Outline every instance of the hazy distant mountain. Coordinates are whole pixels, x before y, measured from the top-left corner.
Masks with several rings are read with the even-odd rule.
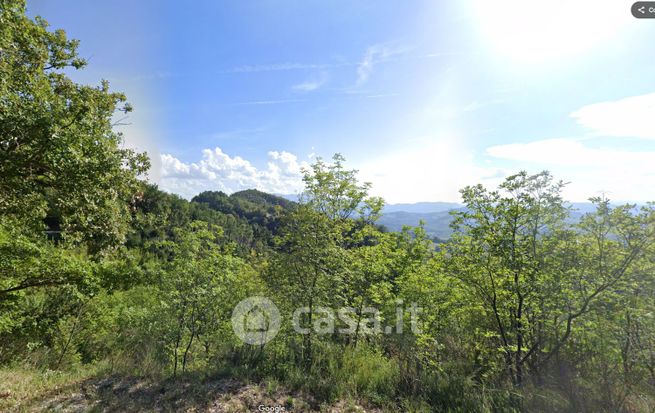
[[[453,209],[460,208],[462,205],[458,203],[450,202],[419,202],[415,203],[386,204],[383,210],[383,213],[399,212],[422,213],[430,213],[447,211]],[[299,198],[299,194],[275,194],[276,196],[284,198],[291,201],[298,202]]]
[[[414,226],[418,226],[420,221],[424,221],[425,229],[430,237],[436,237],[443,239],[449,238],[452,232],[449,226],[452,219],[449,209],[444,211],[436,212],[419,213],[400,211],[384,213],[377,222],[383,225],[390,231],[400,231],[404,225]]]
[[[569,204],[573,211],[573,215],[582,215],[590,212],[594,212],[596,209],[596,205],[590,202],[575,202]],[[617,205],[612,205],[615,206]]]
[[[436,237],[442,239],[448,239],[452,233],[450,226],[452,219],[450,211],[458,209],[464,208],[462,204],[450,202],[418,202],[416,203],[408,203],[388,204],[383,208],[382,213],[378,223],[385,226],[390,231],[401,231],[403,226],[418,226],[420,221],[424,221],[426,231],[430,237]],[[595,211],[595,205],[589,202],[577,202],[569,204],[573,210],[571,214],[572,220],[577,221],[582,215]],[[298,201],[298,195],[279,195],[292,201]]]
[[[457,203],[447,202],[418,202],[416,203],[409,203],[389,204],[384,207],[383,212],[384,214],[395,212],[424,213],[431,213],[447,211],[459,208],[463,205]]]
[[[450,226],[452,220],[451,211],[464,208],[461,204],[444,202],[422,202],[413,204],[391,204],[386,206],[383,210],[383,214],[378,222],[386,227],[391,231],[400,231],[404,225],[417,226],[421,220],[424,221],[425,229],[429,236],[444,239],[449,238],[452,233]],[[572,210],[571,217],[573,221],[577,221],[582,215],[595,211],[595,205],[589,202],[582,203],[571,203]]]
[[[409,203],[389,204],[384,207],[381,218],[379,219],[378,223],[385,226],[389,231],[400,231],[404,225],[413,226],[418,226],[422,220],[424,223],[425,229],[429,236],[444,239],[448,238],[451,234],[450,223],[452,219],[449,211],[462,208],[461,204],[450,202],[419,202],[417,203]]]
[[[273,194],[279,197],[281,197],[294,202],[298,202],[300,197],[300,195],[298,194]]]

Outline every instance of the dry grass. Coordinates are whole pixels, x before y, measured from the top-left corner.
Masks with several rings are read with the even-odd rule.
[[[75,391],[81,383],[97,375],[100,367],[89,367],[66,372],[44,371],[20,368],[8,369],[4,368],[0,369],[0,411],[34,411],[26,406],[38,400],[48,398],[60,394],[69,394]]]
[[[297,392],[291,392],[275,383],[247,384],[229,378],[211,379],[202,379],[190,377],[157,381],[143,378],[112,376],[102,377],[101,371],[97,368],[70,372],[40,372],[23,369],[0,369],[0,412],[37,412],[41,411],[74,412],[246,412],[259,411],[259,406],[284,408],[284,412],[377,412],[366,408],[353,401],[340,401],[331,405],[318,405],[310,396]]]

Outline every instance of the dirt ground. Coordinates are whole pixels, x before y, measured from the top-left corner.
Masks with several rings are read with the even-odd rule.
[[[11,411],[26,412],[207,412],[267,412],[271,413],[292,412],[381,412],[376,409],[369,409],[351,401],[343,401],[330,405],[318,405],[312,398],[302,394],[289,392],[278,386],[269,386],[241,383],[232,379],[222,379],[198,381],[172,380],[158,382],[134,378],[109,377],[101,379],[87,379],[81,382],[56,388],[23,400]]]

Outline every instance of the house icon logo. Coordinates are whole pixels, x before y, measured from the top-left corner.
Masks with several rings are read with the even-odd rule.
[[[269,299],[265,297],[253,296],[245,299],[238,303],[233,311],[231,320],[233,329],[235,333],[243,342],[253,345],[262,345],[273,339],[277,334],[280,328],[281,320],[279,311],[275,304]]]

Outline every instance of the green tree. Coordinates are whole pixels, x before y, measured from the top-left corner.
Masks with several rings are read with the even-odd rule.
[[[311,170],[305,170],[303,178],[305,188],[301,196],[301,202],[324,214],[330,219],[344,221],[349,218],[366,220],[370,222],[376,220],[384,204],[383,200],[378,197],[372,197],[368,194],[372,184],[367,182],[360,184],[357,178],[357,170],[347,170],[344,166],[345,158],[339,154],[335,154],[332,159],[332,163],[327,163],[319,157],[311,167]]]
[[[221,245],[222,228],[199,221],[194,221],[188,227],[176,229],[176,242],[162,241],[161,248],[170,250],[166,255],[170,261],[164,265],[160,288],[169,317],[166,322],[169,326],[170,345],[173,362],[173,375],[177,374],[180,357],[183,372],[186,370],[195,345],[204,338],[224,329],[221,324],[229,321],[232,309],[240,299],[245,298],[245,293],[252,290],[257,283],[252,270],[243,260],[233,256],[233,249],[228,245]],[[204,341],[205,354],[210,355],[210,341]]]
[[[146,171],[149,163],[147,157],[122,147],[122,135],[113,130],[114,115],[118,112],[128,113],[131,109],[123,94],[110,92],[108,83],[104,80],[98,88],[76,84],[64,73],[68,70],[84,68],[86,62],[77,55],[78,42],[67,38],[63,30],[49,31],[47,22],[39,17],[32,20],[25,16],[25,0],[1,0],[0,5],[0,165],[0,214],[18,217],[37,229],[42,229],[44,220],[49,216],[50,229],[63,231],[66,238],[78,242],[87,242],[95,250],[121,243],[128,229],[129,219],[129,205],[137,191],[137,177]]]
[[[548,172],[532,175],[522,172],[506,179],[497,191],[488,191],[480,185],[461,190],[466,210],[455,212],[454,228],[456,233],[447,248],[449,273],[460,281],[466,293],[478,298],[487,317],[483,327],[493,334],[503,357],[505,369],[515,386],[522,386],[527,368],[537,375],[571,338],[575,325],[589,313],[599,301],[628,278],[633,272],[635,260],[642,256],[653,241],[652,211],[648,209],[637,215],[631,214],[628,207],[611,209],[607,200],[594,200],[598,206],[597,212],[586,216],[576,228],[567,223],[568,214],[560,194],[563,184],[554,181]],[[494,359],[494,350],[487,354],[488,361]]]
[[[310,330],[303,337],[303,349],[301,357],[305,362],[310,363],[312,359],[314,333],[313,324],[316,319],[316,308],[322,306],[329,306],[340,301],[335,292],[337,287],[336,282],[341,273],[347,270],[345,251],[340,247],[342,237],[341,233],[327,216],[306,205],[300,205],[283,221],[282,234],[278,239],[278,252],[276,259],[268,273],[268,281],[270,289],[277,292],[282,297],[289,313],[300,307],[305,307],[309,310],[302,315],[301,324]]]
[[[319,159],[304,174],[305,190],[301,196],[301,203],[284,218],[278,243],[278,256],[270,271],[269,284],[272,290],[281,287],[281,295],[292,304],[291,310],[300,307],[308,308],[301,321],[309,330],[303,337],[303,358],[307,363],[312,361],[313,325],[316,321],[316,309],[322,306],[340,306],[346,304],[363,304],[354,302],[355,290],[364,291],[377,275],[353,266],[353,260],[358,258],[348,250],[366,244],[371,233],[368,227],[378,216],[383,204],[382,200],[368,195],[370,183],[360,184],[357,179],[357,171],[345,169],[343,157],[337,153],[329,164]],[[360,260],[366,258],[361,253]]]

